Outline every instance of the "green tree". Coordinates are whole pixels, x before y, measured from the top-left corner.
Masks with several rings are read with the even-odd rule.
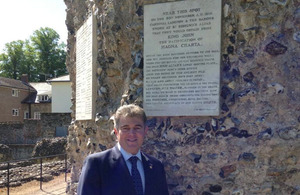
[[[60,37],[56,31],[50,28],[41,28],[35,31],[31,37],[32,45],[36,52],[37,57],[36,66],[37,71],[40,76],[40,80],[44,80],[48,77],[60,76],[67,73],[66,67],[65,65],[66,53],[64,49],[65,45],[58,42]]]
[[[5,52],[0,55],[0,64],[1,70],[0,75],[6,77],[10,78],[19,79],[20,74],[24,73],[23,71],[24,67],[24,63],[25,59],[23,47],[24,47],[24,41],[20,40],[16,41],[14,41],[6,44],[5,47],[4,51]]]
[[[30,81],[35,81],[35,82],[39,81],[38,72],[36,67],[37,65],[37,56],[36,52],[34,48],[30,43],[28,40],[26,40],[24,50],[25,59],[24,64],[24,70],[27,74]]]
[[[22,74],[27,74],[30,81],[45,81],[46,79],[67,74],[65,63],[66,55],[64,42],[59,44],[59,37],[58,33],[54,30],[46,27],[35,31],[29,40],[21,41],[21,40],[8,43],[5,46],[4,52],[0,54],[0,76],[11,78],[18,79],[20,78]]]

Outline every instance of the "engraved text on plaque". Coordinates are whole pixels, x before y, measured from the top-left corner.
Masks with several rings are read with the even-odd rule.
[[[192,116],[219,115],[220,54],[221,40],[221,0],[190,0],[185,1],[157,4],[145,5],[144,22],[144,34],[145,38],[144,49],[144,107],[148,116]]]
[[[92,15],[80,28],[77,32],[76,37],[76,120],[90,120],[94,119],[95,113],[95,101],[96,83],[95,79],[96,79],[95,71],[97,52],[96,29],[95,17]]]

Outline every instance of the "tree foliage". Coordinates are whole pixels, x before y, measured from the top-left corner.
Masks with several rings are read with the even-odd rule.
[[[19,41],[14,41],[6,44],[5,46],[6,54],[4,53],[0,55],[1,67],[1,75],[5,76],[5,77],[17,79],[19,74],[22,70],[24,61],[24,50],[23,52],[24,41],[18,40]]]
[[[0,76],[2,76],[10,78],[19,79],[22,74],[28,74],[29,77],[29,81],[44,81],[49,78],[62,75],[67,74],[65,63],[66,56],[65,47],[65,43],[59,43],[60,38],[58,34],[55,30],[46,27],[35,31],[29,40],[21,41],[23,40],[14,41],[6,44],[5,46],[4,53],[0,53]]]

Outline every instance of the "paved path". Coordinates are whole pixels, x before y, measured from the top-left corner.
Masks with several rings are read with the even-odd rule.
[[[39,181],[35,181],[29,182],[18,187],[10,188],[10,190],[9,195],[66,195],[66,192],[67,182],[65,182],[65,176],[66,175],[62,174],[61,175],[56,177],[52,180],[48,182],[43,182],[42,185],[42,190],[40,190],[40,183]],[[0,195],[5,195],[8,193],[7,192],[6,188],[0,188]]]

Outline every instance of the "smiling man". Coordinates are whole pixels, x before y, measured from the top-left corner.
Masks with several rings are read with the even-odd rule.
[[[168,195],[168,190],[164,168],[161,162],[155,158],[140,151],[142,145],[148,129],[146,122],[147,118],[143,109],[135,105],[126,105],[120,107],[116,112],[114,119],[114,131],[117,137],[118,142],[115,147],[102,152],[89,155],[85,160],[77,190],[77,195],[122,195]]]

